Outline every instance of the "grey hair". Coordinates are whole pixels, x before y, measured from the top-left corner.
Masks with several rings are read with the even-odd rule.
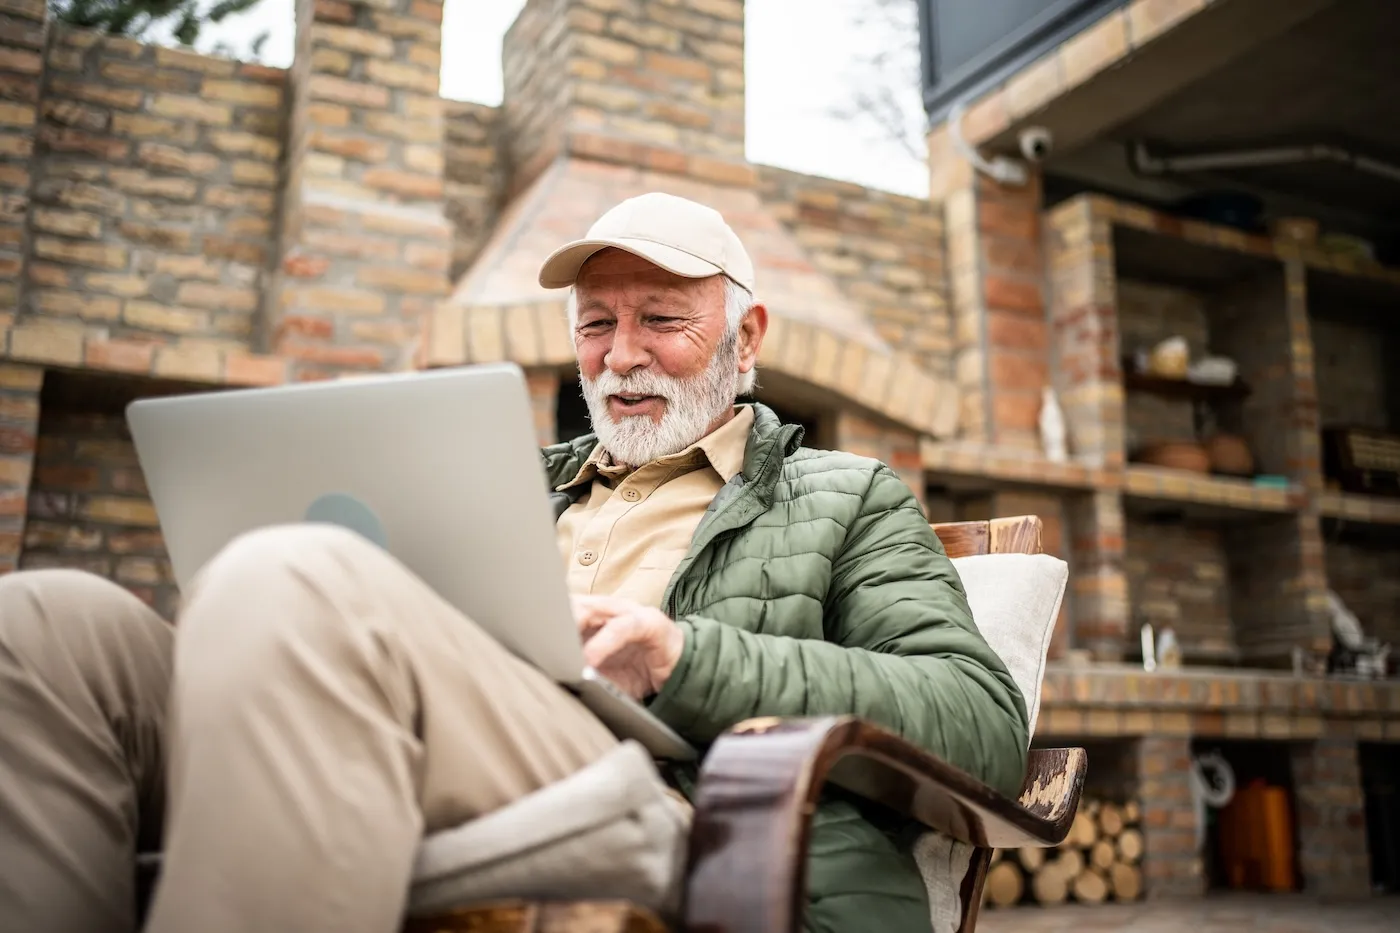
[[[757,302],[750,291],[727,276],[723,276],[726,328],[720,346],[728,346],[736,340],[741,323]],[[739,373],[736,385],[736,397],[750,395],[757,386],[757,364],[746,373]],[[570,287],[566,301],[566,311],[571,332],[577,327],[578,314],[576,288]]]

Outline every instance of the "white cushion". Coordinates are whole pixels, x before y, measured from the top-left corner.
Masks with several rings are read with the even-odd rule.
[[[975,623],[990,647],[1002,658],[1025,700],[1032,729],[1037,718],[1046,656],[1068,580],[1068,566],[1063,560],[1042,554],[994,554],[958,558],[951,560],[963,583]],[[956,933],[961,916],[960,888],[975,848],[937,833],[925,833],[917,842],[913,850],[927,887],[934,933]]]

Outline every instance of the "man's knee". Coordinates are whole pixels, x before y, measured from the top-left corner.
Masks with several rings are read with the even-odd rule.
[[[342,574],[353,575],[356,569],[385,558],[378,548],[356,533],[336,525],[317,523],[273,525],[247,532],[235,538],[210,560],[197,576],[197,588],[219,585],[253,585],[291,576],[311,582],[320,582],[323,576]]]
[[[391,560],[386,553],[355,533],[335,525],[310,523],[273,526],[244,533],[230,542],[199,571],[187,597],[179,622],[182,644],[197,652],[213,651],[229,672],[243,667],[239,660],[247,660],[253,667],[276,654],[335,653],[347,642],[355,613],[348,608],[362,604],[381,568]]]
[[[173,636],[170,625],[130,592],[105,578],[72,569],[46,569],[18,572],[0,577],[0,647],[14,664],[4,681],[12,685],[28,681],[41,682],[43,691],[73,709],[94,700],[104,709],[115,708],[131,700],[152,708],[134,711],[132,715],[156,717],[169,681]]]
[[[134,637],[147,639],[151,629],[166,625],[149,607],[128,590],[105,578],[80,570],[56,568],[22,571],[0,576],[0,642],[13,650],[35,650],[42,644],[64,643],[88,653],[116,650]]]

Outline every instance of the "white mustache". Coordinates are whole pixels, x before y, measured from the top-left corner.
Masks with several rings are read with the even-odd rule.
[[[652,396],[670,400],[677,387],[669,377],[647,371],[621,376],[609,370],[605,370],[596,380],[591,380],[591,389],[599,397],[622,395],[627,396]]]

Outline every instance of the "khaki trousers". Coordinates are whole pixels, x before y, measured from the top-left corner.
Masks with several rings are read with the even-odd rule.
[[[585,767],[617,746],[616,738],[569,694],[506,651],[386,553],[349,532],[329,526],[289,526],[248,533],[210,562],[189,592],[176,630],[115,584],[75,571],[29,571],[0,579],[0,932],[121,933],[134,929],[134,852],[164,843],[165,865],[147,928],[152,933],[299,931],[386,933],[399,927],[417,845],[423,835],[478,817]]]

